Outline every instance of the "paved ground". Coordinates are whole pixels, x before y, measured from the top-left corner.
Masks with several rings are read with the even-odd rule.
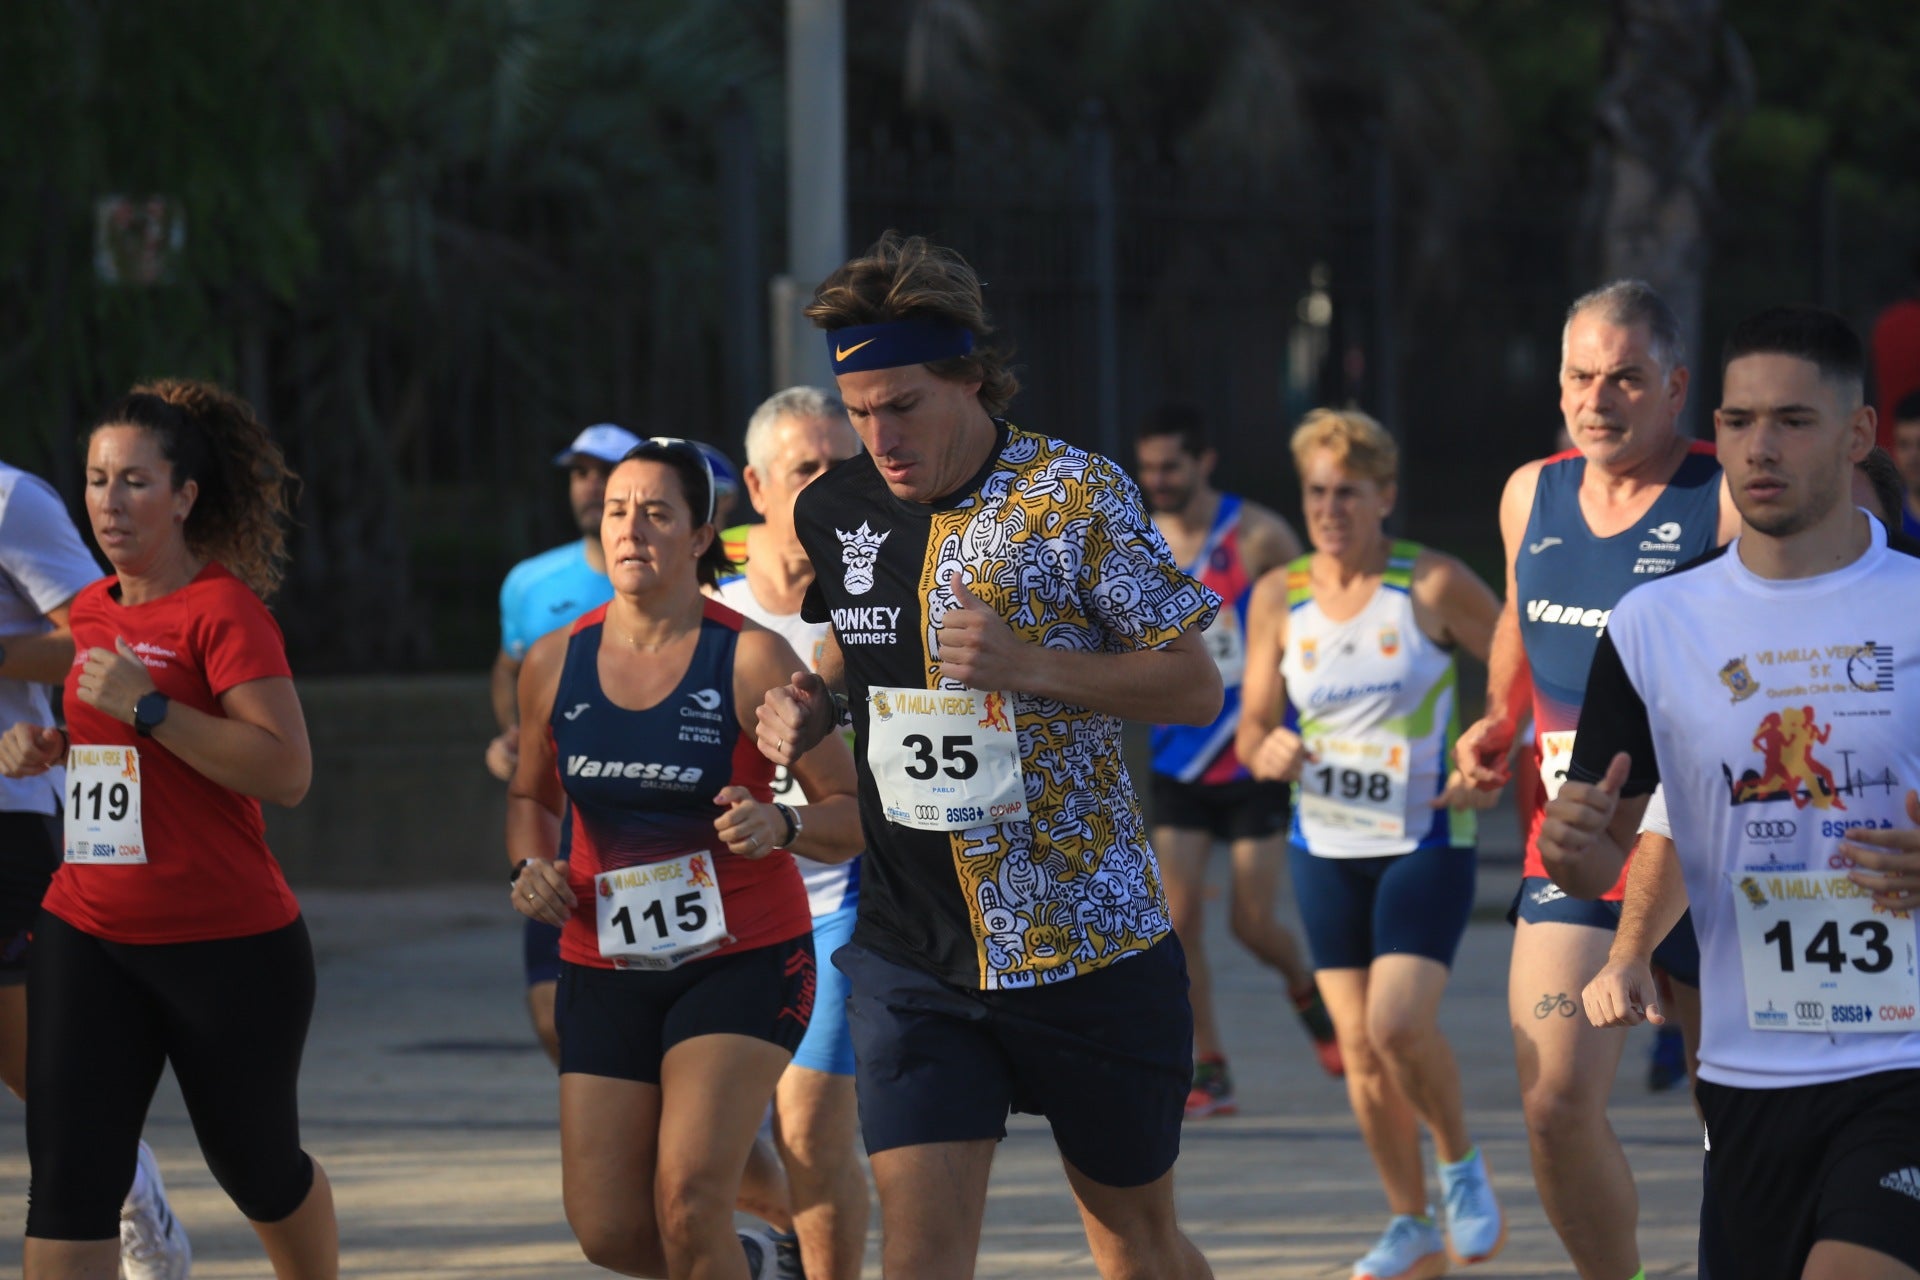
[[[560,1215],[554,1078],[527,1035],[519,997],[517,921],[497,887],[372,893],[312,892],[304,898],[321,957],[320,1000],[303,1079],[307,1145],[330,1169],[339,1202],[347,1275],[385,1280],[449,1277],[559,1280],[605,1274],[582,1261]],[[1272,978],[1235,949],[1218,950],[1215,967],[1243,1104],[1240,1116],[1190,1125],[1180,1166],[1182,1214],[1222,1280],[1341,1277],[1383,1224],[1383,1204],[1339,1084],[1319,1074]],[[1509,934],[1493,910],[1514,882],[1510,865],[1483,874],[1482,910],[1467,939],[1443,1015],[1462,1063],[1472,1131],[1487,1153],[1513,1226],[1506,1253],[1475,1273],[1503,1277],[1572,1275],[1531,1189],[1503,1005]],[[1640,1180],[1643,1243],[1649,1276],[1691,1275],[1698,1193],[1699,1131],[1682,1095],[1644,1093],[1645,1039],[1631,1047],[1612,1111]],[[998,1155],[979,1276],[1089,1280],[1095,1276],[1045,1128],[1021,1119]],[[176,1210],[191,1229],[204,1280],[268,1275],[252,1234],[210,1180],[170,1081],[156,1104],[147,1135],[161,1158]],[[0,1273],[17,1275],[27,1176],[20,1108],[0,1098]]]

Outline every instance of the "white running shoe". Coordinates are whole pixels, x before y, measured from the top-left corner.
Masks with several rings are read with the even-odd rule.
[[[136,1175],[120,1214],[121,1280],[188,1280],[191,1270],[191,1248],[185,1231],[170,1209],[154,1153],[143,1140],[138,1145]]]

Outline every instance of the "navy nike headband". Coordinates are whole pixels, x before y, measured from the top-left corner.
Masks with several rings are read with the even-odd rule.
[[[966,327],[943,320],[923,318],[910,318],[865,325],[845,327],[824,334],[835,375],[928,363],[972,353],[975,337]]]

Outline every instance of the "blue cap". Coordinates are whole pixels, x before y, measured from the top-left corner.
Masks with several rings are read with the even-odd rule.
[[[739,476],[730,459],[716,447],[701,441],[692,441],[708,461],[716,491],[722,494],[737,494],[740,489]]]
[[[587,428],[578,434],[568,447],[555,456],[554,461],[558,466],[570,466],[580,457],[590,458],[612,464],[618,463],[625,454],[640,442],[640,438],[630,431],[611,423],[601,423]]]

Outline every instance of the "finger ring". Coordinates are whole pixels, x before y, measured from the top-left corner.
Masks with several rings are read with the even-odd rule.
[[[527,900],[531,901],[535,900],[535,895],[530,891],[524,895]]]
[[[777,750],[784,751],[786,748],[786,742],[784,738],[777,738],[776,744]]]

